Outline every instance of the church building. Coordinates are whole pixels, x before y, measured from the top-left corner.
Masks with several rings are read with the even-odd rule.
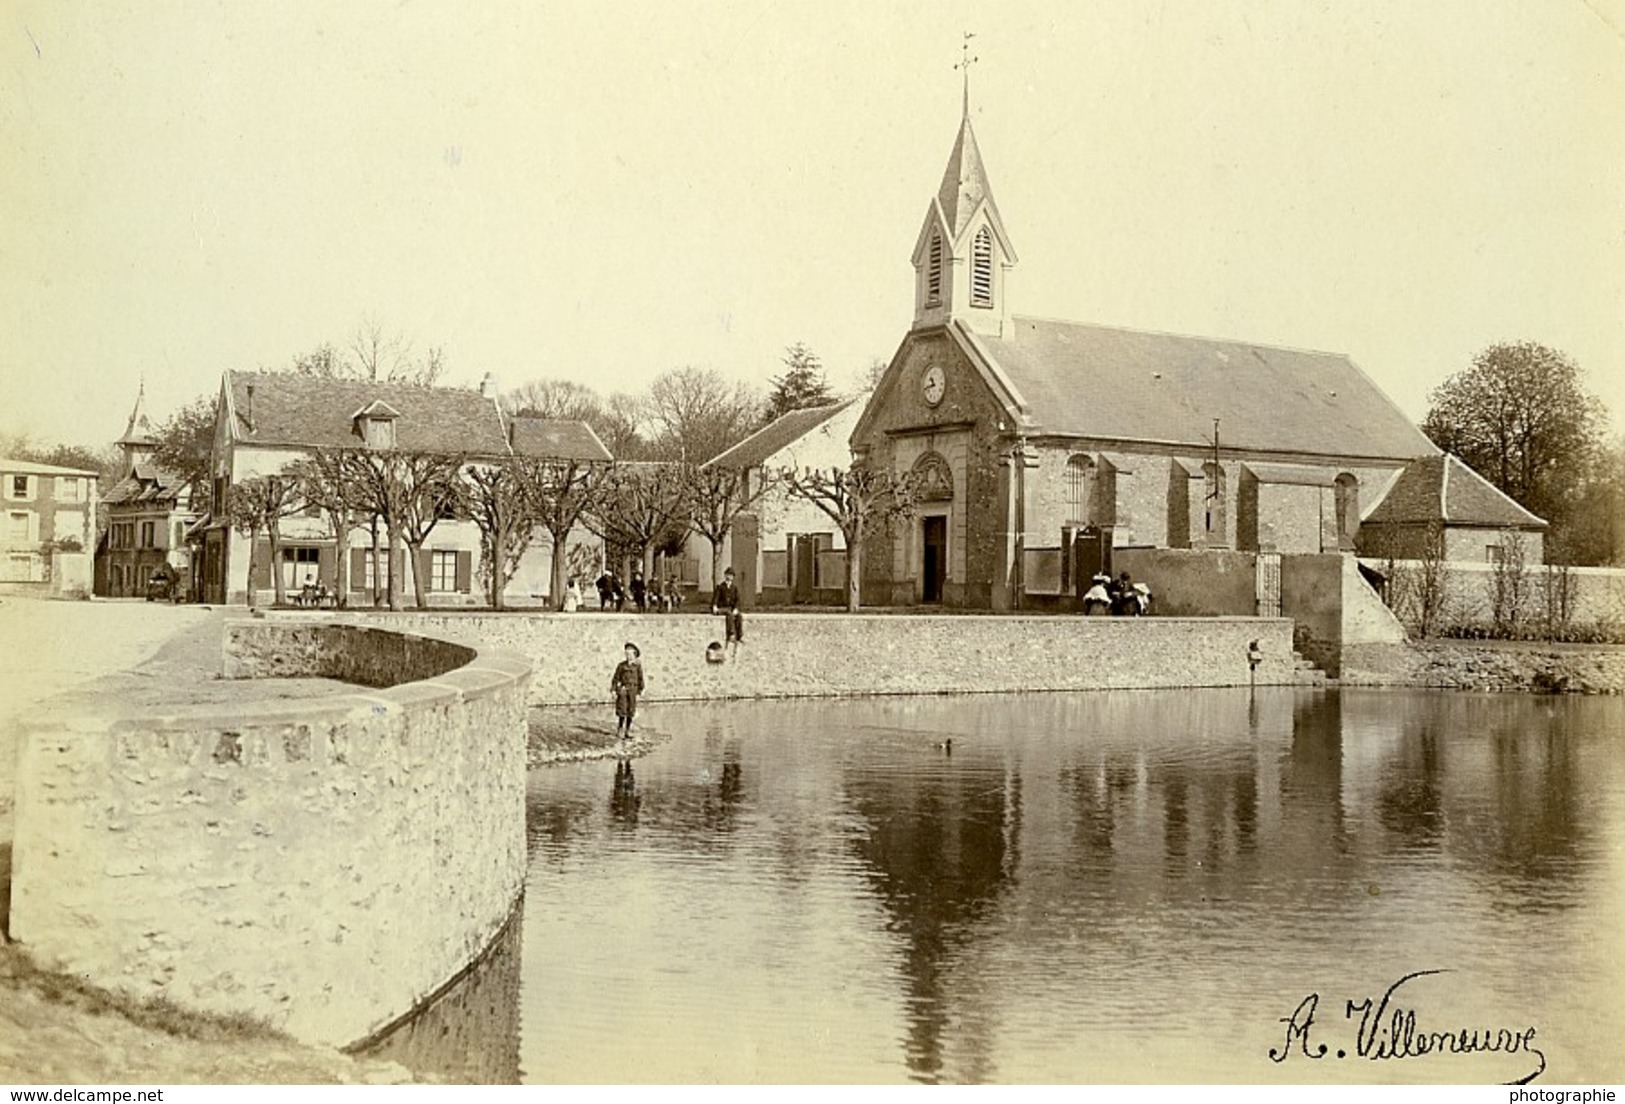
[[[1018,261],[1014,243],[996,202],[966,109],[937,193],[930,199],[914,247],[913,321],[852,433],[852,451],[860,463],[919,475],[919,505],[913,516],[876,535],[865,557],[864,602],[1006,609],[1067,605],[1093,574],[1135,549],[1184,553],[1353,553],[1362,517],[1379,502],[1411,461],[1439,451],[1347,355],[1021,316],[1007,291],[1007,275]]]

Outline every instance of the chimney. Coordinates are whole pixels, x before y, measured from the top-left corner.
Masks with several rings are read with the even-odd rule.
[[[255,432],[254,413],[253,409],[255,388],[253,384],[248,384],[246,389],[247,399],[245,418],[248,429],[251,433]]]
[[[493,373],[486,372],[480,384],[480,393],[483,398],[494,401],[498,398],[498,383]]]

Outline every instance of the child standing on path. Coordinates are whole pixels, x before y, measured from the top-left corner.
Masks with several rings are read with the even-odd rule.
[[[617,734],[622,739],[629,739],[638,696],[644,689],[645,683],[640,661],[641,655],[639,648],[632,641],[625,644],[625,659],[616,666],[610,687],[614,695],[618,721]]]

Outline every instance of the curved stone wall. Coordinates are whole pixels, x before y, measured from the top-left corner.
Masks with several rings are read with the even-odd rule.
[[[1006,615],[746,614],[745,643],[738,657],[720,665],[704,662],[707,643],[723,638],[722,619],[708,616],[580,612],[572,614],[469,614],[428,612],[391,615],[377,620],[408,631],[500,645],[530,657],[536,666],[531,699],[535,704],[610,702],[609,680],[628,639],[640,645],[649,701],[728,698],[1204,687],[1289,684],[1296,680],[1290,618],[1128,618]],[[1249,644],[1259,642],[1260,658],[1256,670],[1249,669]]]
[[[42,962],[111,989],[207,1012],[251,1014],[302,1040],[342,1046],[365,1038],[408,1012],[479,956],[500,932],[523,888],[525,708],[531,665],[519,656],[353,626],[272,618],[229,625],[225,669],[234,674],[392,675],[399,686],[331,697],[144,715],[71,717],[31,725],[25,734],[18,779],[10,933]]]

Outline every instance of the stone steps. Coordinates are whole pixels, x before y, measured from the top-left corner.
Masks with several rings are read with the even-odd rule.
[[[1294,683],[1301,685],[1323,685],[1328,682],[1328,675],[1313,662],[1294,649],[1293,655]]]

